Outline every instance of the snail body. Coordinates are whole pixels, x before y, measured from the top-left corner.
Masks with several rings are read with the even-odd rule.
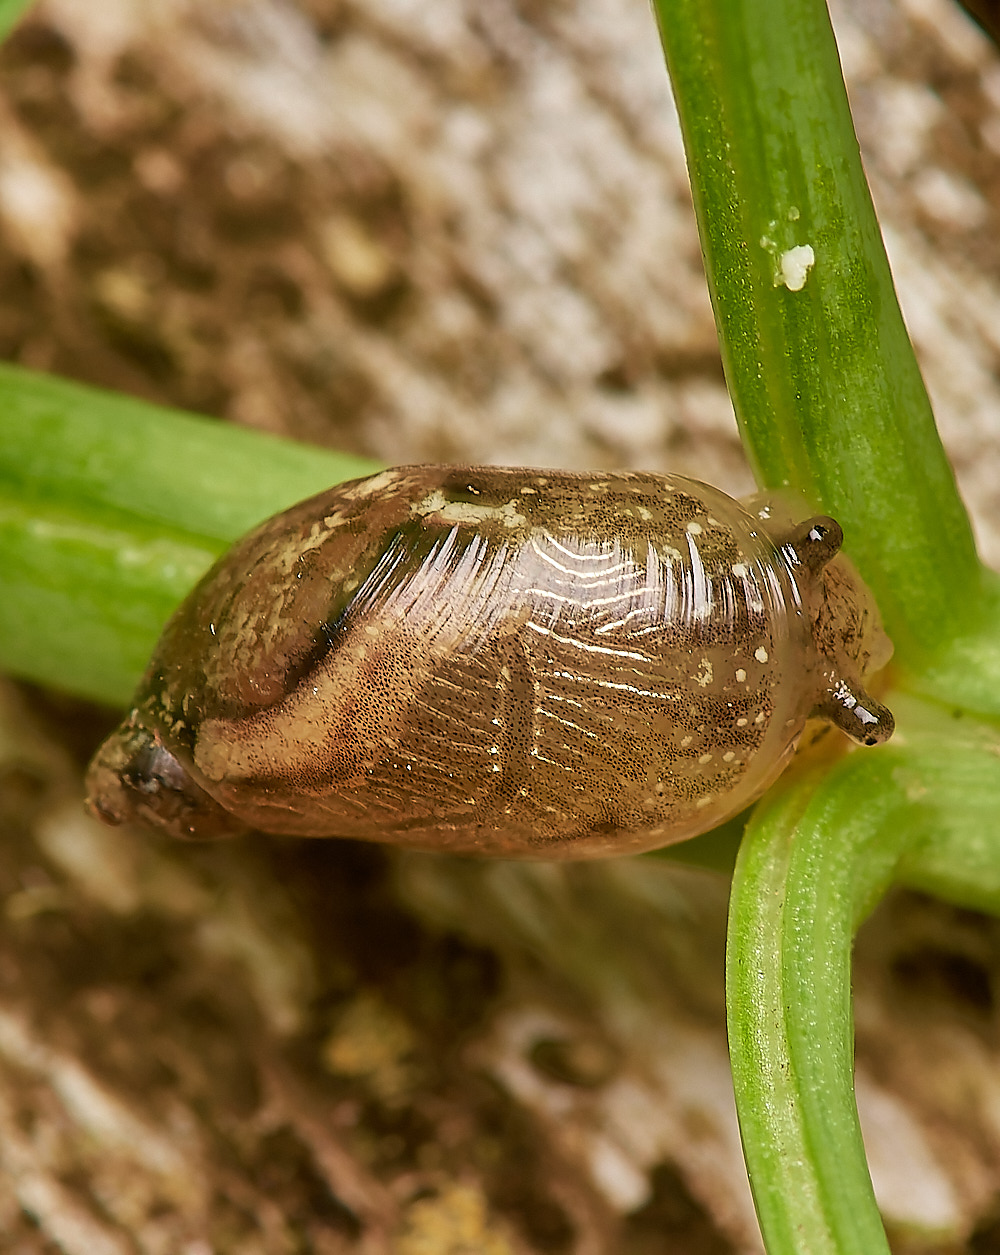
[[[363,838],[418,848],[523,857],[593,857],[656,848],[710,829],[760,796],[788,762],[809,718],[824,717],[861,743],[876,744],[892,734],[892,716],[863,692],[859,678],[891,653],[869,594],[839,549],[841,529],[827,517],[796,523],[787,507],[760,498],[742,505],[715,488],[677,476],[420,466],[402,467],[331,489],[262,524],[219,561],[177,611],[160,640],[129,715],[94,758],[88,781],[91,808],[110,823],[135,818],[182,836],[215,836],[257,827],[272,833]]]

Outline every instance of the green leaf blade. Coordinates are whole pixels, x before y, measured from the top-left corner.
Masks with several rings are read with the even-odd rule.
[[[126,703],[171,612],[225,546],[211,538],[145,525],[131,516],[72,509],[51,502],[45,507],[0,490],[0,665],[12,674],[102,702]]]
[[[0,486],[6,483],[22,496],[34,494],[42,505],[47,501],[86,502],[169,528],[180,527],[230,542],[273,513],[343,480],[374,473],[381,465],[372,460],[298,444],[258,432],[7,365],[0,365]]]
[[[12,674],[110,704],[126,703],[171,612],[228,544],[266,517],[337,482],[378,470],[376,462],[309,447],[8,366],[0,366],[0,667]]]

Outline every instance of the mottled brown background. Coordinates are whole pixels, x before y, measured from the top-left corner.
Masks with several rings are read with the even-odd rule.
[[[80,767],[110,718],[7,682],[0,696],[0,1244],[18,1255],[329,1255],[708,1254],[759,1250],[732,1107],[723,1022],[724,882],[649,860],[558,868],[397,857],[344,842],[181,847],[95,825],[81,814]],[[750,486],[723,385],[675,120],[645,0],[47,0],[0,54],[0,357],[390,461],[457,459],[681,470],[740,493]],[[1000,565],[1000,56],[949,0],[844,0],[834,13],[863,148],[905,311],[984,551]],[[992,921],[898,894],[864,928],[857,953],[858,1090],[876,1185],[899,1252],[1000,1251],[1000,928]]]

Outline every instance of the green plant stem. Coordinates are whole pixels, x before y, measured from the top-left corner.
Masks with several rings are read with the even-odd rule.
[[[126,703],[170,612],[232,540],[269,515],[336,482],[376,470],[375,462],[301,445],[9,367],[1,367],[0,382],[0,668],[23,677],[112,704]]]
[[[844,525],[848,548],[874,591],[902,666],[911,671],[968,626],[978,609],[981,573],[968,520],[934,425],[928,399],[903,323],[863,171],[826,5],[815,0],[654,0],[684,136],[697,217],[728,382],[748,454],[763,487],[796,487]],[[801,290],[791,291],[780,279],[780,257],[787,249],[809,244],[816,258]]]
[[[1000,915],[1000,733],[994,725],[981,723],[952,705],[945,707],[900,693],[893,699],[900,730],[899,742],[905,765],[894,781],[918,801],[926,818],[907,838],[897,870],[898,882],[964,906]]]
[[[886,1249],[865,1163],[853,1094],[853,1035],[850,1001],[850,949],[857,928],[893,880],[962,904],[1000,914],[1000,738],[995,728],[917,697],[898,695],[896,743],[873,753],[853,752],[826,773],[805,770],[758,806],[749,824],[737,862],[731,898],[727,982],[731,1060],[747,1164],[769,1255],[797,1252],[868,1255]]]
[[[762,803],[748,826],[734,876],[727,961],[730,1052],[745,1155],[768,1255],[876,1255],[889,1252],[867,1169],[853,1094],[853,1033],[850,997],[850,957],[854,929],[886,887],[914,818],[912,803],[892,779],[898,756],[889,751],[843,759],[834,781],[817,794],[811,777],[770,804]]]
[[[842,760],[820,787],[816,777],[783,782],[751,818],[734,874],[727,981],[733,1073],[746,1155],[768,1253],[869,1254],[888,1251],[868,1173],[853,1095],[850,954],[855,927],[895,874],[959,900],[1000,907],[996,873],[1000,840],[988,808],[1000,800],[994,729],[977,723],[953,756],[947,700],[996,717],[1000,712],[996,582],[982,570],[901,316],[860,160],[827,9],[820,0],[654,0],[683,131],[696,212],[729,387],[751,462],[763,488],[796,488],[843,524],[847,547],[874,591],[896,649],[897,674],[939,700],[904,712],[894,747]],[[815,264],[797,279],[783,265],[806,245]]]
[[[1000,722],[1000,575],[987,569],[983,574],[981,593],[972,606],[974,618],[968,629],[946,643],[938,654],[927,660],[919,675],[907,677],[909,687],[936,699],[951,710],[975,713],[985,718]]]

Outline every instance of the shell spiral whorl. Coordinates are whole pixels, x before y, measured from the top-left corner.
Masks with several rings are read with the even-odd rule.
[[[716,489],[681,477],[636,473],[586,474],[501,468],[407,466],[339,486],[277,515],[236,544],[191,593],[165,629],[127,719],[94,758],[88,781],[91,808],[110,823],[136,818],[182,836],[212,836],[256,827],[274,833],[365,838],[419,848],[527,857],[592,857],[655,848],[707,831],[754,800],[786,766],[809,716],[824,716],[861,743],[874,744],[891,736],[893,717],[860,689],[860,675],[883,664],[891,651],[869,594],[840,550],[841,528],[827,517],[796,523],[786,507],[762,498],[741,504]]]

